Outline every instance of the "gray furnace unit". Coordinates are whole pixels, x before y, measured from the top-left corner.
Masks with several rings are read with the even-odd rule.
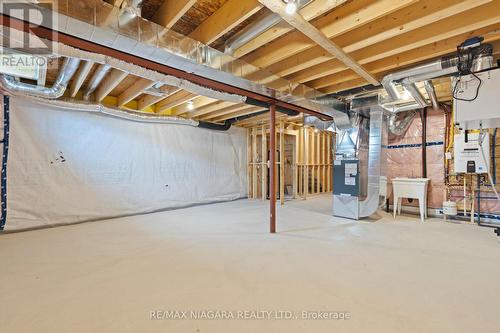
[[[336,216],[357,219],[359,218],[359,203],[358,205],[360,188],[359,165],[359,160],[355,159],[346,159],[344,160],[335,160],[333,172],[334,180],[333,196],[334,200],[333,205],[333,214]]]

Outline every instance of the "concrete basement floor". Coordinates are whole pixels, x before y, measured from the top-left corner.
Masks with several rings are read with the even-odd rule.
[[[279,234],[268,234],[267,202],[242,200],[132,217],[4,235],[0,235],[0,332],[385,332],[500,332],[500,241],[491,229],[433,219],[421,224],[416,217],[404,216],[395,221],[389,214],[381,213],[378,219],[361,222],[330,217],[331,197],[327,196],[303,201],[293,201],[278,209]],[[228,310],[238,317],[238,311],[291,311],[300,318],[302,311],[341,311],[350,313],[349,320],[264,320],[149,320],[152,310]]]

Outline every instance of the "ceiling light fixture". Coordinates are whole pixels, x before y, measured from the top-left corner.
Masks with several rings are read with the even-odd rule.
[[[296,0],[285,0],[286,5],[285,7],[285,11],[288,15],[292,15],[296,13],[297,9],[297,5]]]
[[[194,102],[191,100],[187,102],[187,107],[189,110],[193,110],[194,108]]]

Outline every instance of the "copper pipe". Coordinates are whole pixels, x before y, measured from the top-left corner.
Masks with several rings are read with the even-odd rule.
[[[276,127],[275,129],[276,121],[275,116],[276,110],[276,106],[271,104],[269,108],[270,118],[270,164],[269,168],[270,176],[269,174],[270,180],[269,188],[270,196],[270,233],[276,233],[276,191],[275,187],[276,181],[276,170],[275,166],[276,162]]]

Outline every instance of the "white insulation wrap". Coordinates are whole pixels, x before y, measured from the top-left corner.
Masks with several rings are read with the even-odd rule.
[[[11,230],[70,223],[176,208],[197,204],[238,199],[246,196],[246,138],[244,129],[232,128],[226,132],[212,131],[184,125],[142,123],[44,104],[22,97],[11,97],[10,114],[10,148],[8,161],[6,230]]]

